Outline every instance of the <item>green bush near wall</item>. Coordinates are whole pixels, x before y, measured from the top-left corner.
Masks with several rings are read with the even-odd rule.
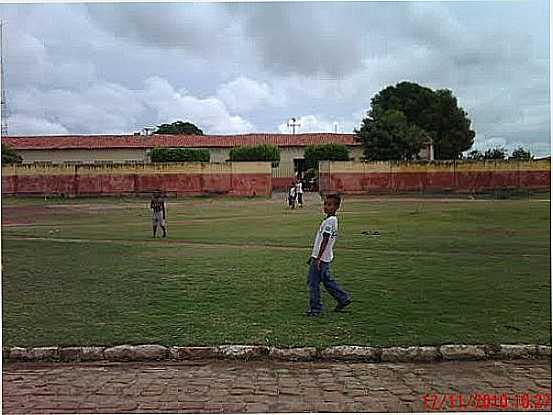
[[[349,150],[344,144],[332,144],[313,145],[305,147],[304,156],[307,169],[318,169],[318,163],[323,160],[344,161],[350,160]]]
[[[239,146],[231,149],[229,157],[230,161],[269,161],[276,165],[280,160],[280,150],[278,146],[267,144],[252,146]]]
[[[154,148],[150,153],[150,158],[152,162],[210,162],[210,154],[208,150],[198,150],[183,148],[168,149],[164,148]]]

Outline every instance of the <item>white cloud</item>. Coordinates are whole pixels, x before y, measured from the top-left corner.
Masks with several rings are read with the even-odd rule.
[[[258,82],[254,80],[244,77],[240,77],[223,85],[218,89],[217,94],[218,98],[232,111],[239,112],[248,112],[257,109],[276,106],[282,106],[284,103],[284,97],[280,94],[275,94],[271,89],[267,83]]]
[[[15,115],[9,118],[9,128],[8,133],[12,135],[39,135],[43,134],[52,135],[68,134],[69,132],[63,125],[46,120],[46,119],[23,115]]]
[[[320,116],[312,115],[307,115],[296,118],[295,124],[300,123],[300,127],[296,127],[296,133],[323,132],[335,132],[335,127],[338,128],[338,132],[342,132],[341,127],[339,122],[326,119]],[[279,132],[284,133],[289,133],[292,131],[291,127],[288,127],[287,122],[279,124],[278,128]]]
[[[178,120],[188,120],[201,128],[205,132],[213,134],[222,133],[227,133],[229,134],[250,132],[253,128],[252,124],[237,115],[231,115],[222,101],[214,97],[210,97],[201,99],[193,96],[188,95],[183,91],[176,91],[166,80],[156,77],[151,77],[146,82],[146,89],[140,94],[144,103],[158,114],[157,118],[158,122],[172,122]]]
[[[30,123],[35,134],[41,134],[37,126],[44,125],[46,134],[56,130],[67,132],[87,134],[92,133],[102,133],[123,134],[138,130],[146,124],[157,124],[182,120],[191,121],[208,133],[243,133],[252,131],[253,125],[239,116],[230,114],[223,103],[215,97],[201,99],[187,94],[183,91],[176,91],[165,79],[153,77],[147,80],[143,90],[130,90],[116,84],[98,83],[84,90],[78,91],[56,89],[44,92],[37,89],[27,89],[14,96],[11,111],[12,115],[8,118],[10,134],[16,135],[29,134],[25,123]],[[31,120],[41,120],[41,124]]]

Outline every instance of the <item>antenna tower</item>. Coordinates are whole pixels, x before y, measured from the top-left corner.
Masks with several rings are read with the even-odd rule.
[[[292,134],[295,134],[296,132],[296,127],[300,127],[301,125],[298,120],[297,124],[296,122],[296,118],[293,117],[288,121],[287,126],[290,128],[292,128]]]
[[[0,20],[0,72],[1,94],[1,105],[0,112],[1,122],[0,135],[4,136],[8,135],[7,112],[7,107],[5,89],[4,69],[3,50],[3,27],[4,23]]]

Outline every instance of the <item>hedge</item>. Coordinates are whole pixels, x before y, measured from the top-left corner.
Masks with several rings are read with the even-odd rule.
[[[313,145],[305,147],[304,156],[307,169],[318,169],[318,162],[322,160],[340,160],[345,161],[350,160],[349,150],[344,144],[334,144]]]
[[[277,164],[280,160],[280,149],[276,145],[262,144],[264,145],[250,146],[241,146],[232,148],[230,152],[230,161],[269,161]]]
[[[150,158],[152,162],[210,162],[210,154],[208,150],[197,150],[185,148],[177,148],[173,149],[161,148],[154,148],[150,153]]]

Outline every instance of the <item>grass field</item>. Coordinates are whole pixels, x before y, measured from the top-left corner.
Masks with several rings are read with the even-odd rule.
[[[287,346],[370,345],[398,345],[458,343],[532,343],[551,344],[550,271],[550,194],[516,200],[481,200],[347,197],[339,215],[340,226],[332,272],[341,285],[352,294],[354,303],[342,313],[333,313],[334,301],[324,293],[325,312],[316,319],[307,318],[306,264],[314,234],[323,216],[318,195],[308,195],[305,209],[286,210],[283,198],[260,199],[194,198],[169,201],[169,237],[165,240],[151,238],[149,202],[143,199],[108,199],[54,200],[2,198],[2,292],[4,345],[100,345],[152,343],[178,345],[251,344]]]

